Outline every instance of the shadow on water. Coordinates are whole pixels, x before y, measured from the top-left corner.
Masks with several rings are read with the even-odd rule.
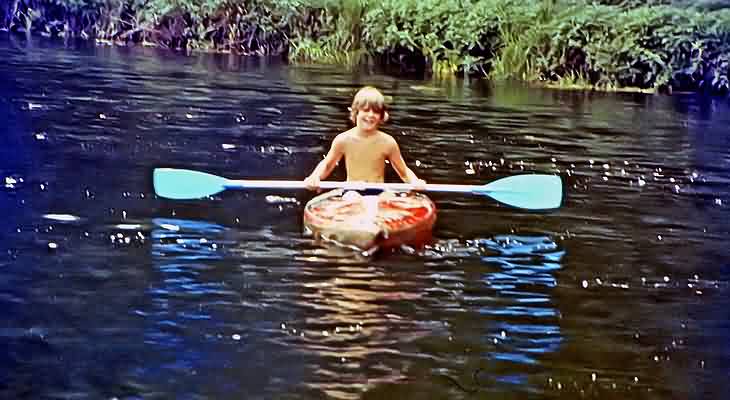
[[[347,72],[331,67],[287,66],[272,60],[203,55],[172,56],[148,49],[85,48],[60,49],[41,43],[0,43],[4,79],[0,80],[0,209],[0,306],[6,312],[1,324],[0,397],[7,398],[424,398],[523,398],[724,399],[729,390],[728,320],[730,163],[728,101],[701,97],[562,92],[457,80],[429,81],[365,71]],[[431,183],[483,184],[505,176],[533,172],[561,175],[569,192],[564,208],[542,215],[511,209],[482,196],[433,194],[439,212],[432,246],[361,260],[320,248],[302,234],[301,209],[311,194],[271,190],[226,192],[204,200],[179,202],[156,198],[148,182],[154,166],[181,166],[235,178],[300,179],[322,158],[335,134],[347,128],[347,107],[355,90],[365,84],[379,85],[391,99],[391,120],[384,128],[397,138],[409,166]],[[344,178],[340,167],[332,179]],[[399,179],[389,170],[387,181]]]

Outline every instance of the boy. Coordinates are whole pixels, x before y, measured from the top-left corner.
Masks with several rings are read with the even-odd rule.
[[[350,118],[356,126],[336,136],[327,155],[304,181],[308,189],[315,190],[319,187],[320,181],[327,178],[343,156],[345,157],[347,176],[347,181],[356,181],[380,183],[384,182],[385,168],[385,163],[387,159],[403,181],[412,184],[417,188],[425,185],[425,181],[418,178],[414,172],[406,166],[397,143],[394,138],[378,129],[380,125],[388,120],[389,116],[386,109],[384,95],[374,87],[366,86],[358,91],[354,98],[350,111]]]

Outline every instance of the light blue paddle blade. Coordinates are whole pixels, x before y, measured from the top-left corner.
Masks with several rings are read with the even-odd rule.
[[[498,180],[478,188],[473,191],[476,194],[480,194],[488,196],[498,201],[514,207],[535,210],[546,210],[559,208],[563,200],[563,186],[562,181],[559,176],[553,175],[525,174],[506,177]]]
[[[198,171],[182,169],[162,168],[156,168],[153,172],[153,183],[156,194],[159,196],[172,199],[197,199],[213,195],[226,189],[225,185],[228,180],[222,177]]]

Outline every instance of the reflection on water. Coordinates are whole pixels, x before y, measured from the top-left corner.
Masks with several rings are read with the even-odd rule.
[[[729,201],[728,103],[722,99],[549,91],[463,80],[424,81],[367,71],[347,72],[331,67],[288,66],[266,60],[204,55],[178,57],[148,49],[63,49],[21,42],[0,45],[4,68],[0,86],[0,116],[5,123],[0,141],[0,306],[3,310],[0,394],[1,398],[469,398],[474,397],[521,398],[724,399],[729,391],[730,351],[727,344]],[[439,212],[432,246],[369,257],[318,246],[303,234],[301,212],[311,193],[269,190],[229,191],[201,201],[171,201],[154,197],[150,182],[151,169],[160,166],[193,168],[234,178],[301,179],[321,159],[335,134],[348,127],[347,108],[353,93],[363,84],[376,84],[392,97],[391,121],[383,128],[397,137],[408,164],[431,183],[481,184],[521,172],[560,174],[569,193],[564,208],[547,214],[511,209],[482,196],[433,193]],[[344,179],[339,168],[332,179]]]
[[[204,352],[184,339],[183,332],[195,324],[212,324],[220,328],[229,324],[230,340],[256,344],[276,352],[299,354],[303,360],[315,359],[297,366],[307,372],[306,386],[331,398],[358,398],[361,394],[381,385],[409,382],[409,370],[416,369],[430,379],[452,384],[447,390],[478,390],[484,379],[460,382],[457,377],[471,367],[478,376],[488,375],[491,384],[514,385],[517,391],[529,383],[523,365],[538,365],[545,354],[557,351],[562,340],[558,322],[559,314],[551,299],[564,251],[548,237],[507,235],[461,243],[452,241],[438,242],[417,254],[401,255],[396,269],[388,260],[375,258],[355,264],[335,262],[337,254],[314,262],[305,256],[314,250],[304,245],[285,257],[262,236],[236,234],[222,225],[201,221],[156,217],[151,235],[154,266],[161,276],[158,285],[148,289],[153,307],[143,314],[156,324],[146,335],[146,343],[198,353]],[[466,270],[422,270],[421,263],[442,265],[445,259],[474,260],[474,266]],[[447,347],[436,351],[439,340],[470,347],[473,356],[455,356]],[[280,313],[280,322],[269,319],[255,322],[243,316],[252,312]],[[238,271],[236,280],[216,281],[219,270],[233,267]],[[266,266],[251,263],[252,258],[278,257],[279,263]],[[227,321],[224,310],[247,319],[247,323]],[[206,335],[211,340],[226,337],[212,332]],[[257,240],[270,246],[255,245]]]
[[[488,274],[484,277],[485,284],[496,292],[495,296],[501,299],[502,304],[481,308],[479,312],[501,317],[505,320],[499,324],[500,335],[492,334],[496,341],[510,337],[510,345],[505,345],[504,351],[496,354],[495,359],[515,362],[536,363],[536,357],[545,353],[556,351],[561,340],[559,327],[557,321],[559,314],[552,304],[549,290],[553,290],[557,284],[554,272],[561,267],[561,261],[564,251],[560,250],[555,243],[546,238],[514,237],[505,236],[496,238],[481,245],[497,252],[497,256],[486,256],[482,259],[486,264],[498,267],[499,271]]]

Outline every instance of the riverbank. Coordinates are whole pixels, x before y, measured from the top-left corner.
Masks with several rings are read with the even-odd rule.
[[[406,71],[434,75],[471,75],[497,80],[518,80],[551,87],[607,90],[676,91],[695,91],[726,96],[730,91],[730,11],[711,1],[691,2],[701,7],[688,7],[685,1],[625,1],[545,0],[531,4],[506,0],[251,0],[233,2],[222,0],[151,0],[143,5],[125,0],[92,0],[81,3],[73,0],[0,0],[0,26],[16,34],[40,34],[51,37],[77,38],[115,45],[142,44],[186,52],[204,51],[281,56],[291,62],[334,64],[352,66],[367,62],[391,65]]]

